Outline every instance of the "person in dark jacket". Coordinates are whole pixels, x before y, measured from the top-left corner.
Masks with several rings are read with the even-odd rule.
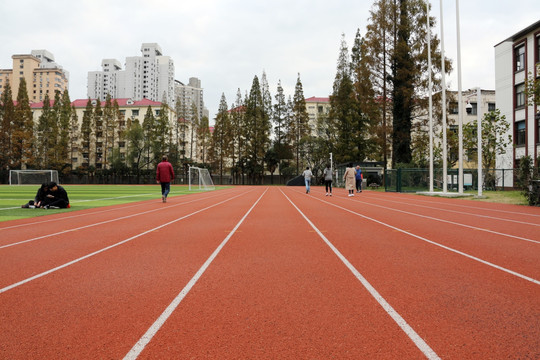
[[[162,200],[163,204],[167,201],[167,197],[170,191],[170,184],[173,179],[174,181],[174,173],[172,165],[168,161],[167,156],[163,156],[161,161],[158,165],[156,171],[156,182],[161,184]]]
[[[44,203],[43,208],[47,209],[64,208],[69,208],[70,206],[69,199],[66,191],[62,186],[58,185],[54,182],[50,182],[49,185],[49,192],[46,196]]]
[[[20,206],[23,208],[38,208],[42,207],[43,202],[46,198],[46,196],[48,193],[49,188],[49,184],[44,182],[38,190],[34,199],[35,200],[30,200],[27,204]]]

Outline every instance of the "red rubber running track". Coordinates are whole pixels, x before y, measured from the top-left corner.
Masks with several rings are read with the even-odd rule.
[[[220,191],[171,198],[164,204],[160,200],[0,223],[0,359],[440,359],[540,359],[540,209],[498,204],[365,191],[348,198],[343,189],[335,189],[333,198],[325,196],[322,188],[314,187],[308,196],[300,187],[238,187]]]

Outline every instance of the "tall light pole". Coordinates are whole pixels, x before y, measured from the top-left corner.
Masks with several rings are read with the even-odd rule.
[[[432,68],[431,59],[431,54],[430,15],[429,7],[430,5],[429,1],[426,1],[427,25],[428,64],[428,75],[429,109],[429,147],[430,153],[429,157],[430,161],[429,168],[429,192],[433,193],[434,189],[433,182],[434,184],[433,171],[434,166],[433,161],[433,127],[432,104],[432,79],[431,72]]]
[[[463,127],[463,117],[462,94],[462,89],[461,62],[461,57],[460,34],[459,7],[459,0],[456,0],[456,17],[457,39],[457,57],[458,79],[458,139],[459,143],[458,164],[458,193],[463,195]]]
[[[442,77],[441,79],[442,91],[442,119],[443,141],[442,145],[443,149],[443,187],[442,192],[445,193],[447,192],[447,144],[446,121],[446,92],[445,69],[445,62],[444,39],[443,12],[443,2],[444,1],[440,0],[441,28],[441,55],[442,69],[441,73]]]

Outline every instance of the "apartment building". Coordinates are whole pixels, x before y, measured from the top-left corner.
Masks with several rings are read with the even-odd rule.
[[[520,159],[525,156],[531,156],[536,162],[540,154],[540,143],[539,132],[540,122],[539,107],[527,101],[525,91],[525,81],[527,77],[540,78],[540,21],[537,22],[511,36],[495,46],[496,103],[501,112],[512,125],[510,130],[513,138],[513,145],[507,149],[506,154],[497,156],[497,168],[506,169],[518,168]],[[510,184],[514,179],[505,179],[505,184]]]
[[[203,96],[204,92],[201,86],[201,80],[195,77],[191,77],[187,85],[177,80],[175,82],[175,96],[177,101],[178,107],[177,111],[180,117],[183,117],[187,120],[191,121],[194,117],[193,104],[196,111],[196,113],[199,120],[204,116],[208,116],[207,110],[205,110]]]
[[[32,50],[30,54],[17,54],[12,56],[13,64],[12,69],[0,69],[0,95],[4,90],[8,82],[12,92],[12,99],[15,101],[18,95],[19,88],[22,78],[26,82],[28,97],[30,102],[41,102],[47,93],[52,100],[56,91],[64,92],[69,86],[69,73],[56,63],[53,54],[46,50]]]
[[[80,136],[79,137],[71,159],[73,169],[83,166],[93,166],[97,169],[108,168],[108,160],[106,156],[112,154],[112,148],[118,148],[120,151],[120,158],[125,159],[128,148],[127,140],[121,136],[117,136],[114,144],[106,144],[105,140],[104,131],[102,124],[96,124],[93,134],[93,138],[90,144],[84,144]],[[155,117],[159,116],[162,108],[162,103],[146,99],[135,101],[131,99],[124,98],[116,100],[119,106],[120,116],[118,120],[118,134],[127,129],[129,122],[138,120],[141,125],[149,108]],[[79,124],[78,129],[80,130],[88,99],[76,99],[71,104],[75,109]],[[43,111],[43,102],[31,104],[34,123],[37,123]],[[170,122],[170,126],[174,129],[176,118],[176,114],[168,107],[168,118]],[[97,99],[91,100],[93,106],[97,105]],[[106,103],[102,101],[100,104],[103,110]]]
[[[317,119],[322,116],[328,116],[330,109],[330,102],[329,97],[311,97],[305,99],[306,107],[307,112],[309,116],[309,126],[313,134],[316,129]]]
[[[88,72],[87,85],[87,97],[105,100],[108,93],[114,98],[128,98],[137,101],[144,99],[161,102],[165,100],[170,107],[175,108],[175,71],[174,62],[171,57],[163,55],[161,47],[156,43],[142,43],[141,49],[142,56],[126,57],[125,70],[123,70],[120,62],[115,59],[104,59],[101,64],[102,70]]]

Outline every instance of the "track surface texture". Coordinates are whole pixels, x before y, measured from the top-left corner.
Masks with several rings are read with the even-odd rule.
[[[343,189],[335,189],[331,198],[318,186],[306,195],[301,187],[237,187],[229,189],[170,198],[167,203],[156,200],[127,205],[0,223],[0,359],[438,359],[540,359],[540,209],[518,206],[365,191],[350,198]]]

